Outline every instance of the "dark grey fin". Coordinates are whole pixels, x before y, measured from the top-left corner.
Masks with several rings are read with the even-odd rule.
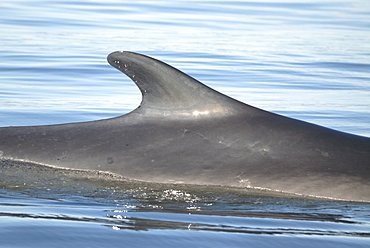
[[[191,77],[171,66],[155,59],[136,53],[119,51],[111,53],[107,58],[110,65],[124,73],[134,81],[139,88],[143,96],[139,111],[145,111],[145,114],[178,115],[206,116],[215,114],[222,115],[234,114],[242,109],[249,108],[256,109],[222,94],[210,88]]]

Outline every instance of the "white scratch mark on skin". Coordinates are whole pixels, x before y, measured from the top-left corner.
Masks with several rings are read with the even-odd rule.
[[[195,134],[201,137],[206,140],[208,140],[205,136],[195,131],[187,129],[184,128],[183,131],[182,137],[184,138],[186,133],[189,133],[190,132]]]
[[[218,143],[223,145],[227,147],[230,147],[235,143],[240,140],[239,138],[237,139],[233,140],[235,141],[230,142],[226,142],[219,140]]]
[[[241,173],[235,177],[233,178],[239,181],[240,186],[249,188],[253,188],[252,187],[251,183],[249,179],[242,179],[241,176],[245,173],[243,172]]]
[[[315,151],[319,152],[322,156],[327,157],[329,157],[329,153],[321,150],[319,149],[315,149]]]

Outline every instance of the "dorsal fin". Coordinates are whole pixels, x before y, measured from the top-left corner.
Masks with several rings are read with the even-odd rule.
[[[217,114],[217,115],[232,114],[243,108],[249,106],[222,94],[208,87],[191,77],[171,66],[155,59],[136,53],[119,51],[111,53],[108,57],[109,64],[124,73],[134,81],[139,88],[143,96],[139,111],[145,111],[146,114],[154,114],[187,115],[199,116]]]

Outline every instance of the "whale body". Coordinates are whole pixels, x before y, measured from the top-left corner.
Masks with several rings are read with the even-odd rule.
[[[152,182],[234,186],[238,187],[259,188],[302,195],[324,197],[342,200],[370,201],[370,138],[345,133],[265,111],[235,100],[210,88],[182,72],[158,60],[132,52],[113,52],[108,57],[108,62],[133,80],[142,93],[142,102],[135,110],[127,114],[114,118],[89,122],[54,125],[0,128],[0,160],[22,160],[66,168],[106,171],[134,179]]]

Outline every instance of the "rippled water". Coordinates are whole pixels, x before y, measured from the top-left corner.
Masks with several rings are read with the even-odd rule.
[[[355,134],[370,136],[370,19],[370,5],[367,0],[349,1],[213,1],[61,1],[7,0],[0,3],[0,126],[40,125],[94,120],[117,116],[129,112],[139,104],[141,99],[139,91],[131,81],[107,64],[106,57],[111,51],[128,50],[146,54],[169,63],[210,86],[239,100],[260,108]],[[159,185],[91,178],[85,175],[66,175],[59,171],[17,170],[2,170],[0,176],[0,247],[104,247],[108,246],[153,247],[288,247],[367,247],[370,241],[370,204],[301,199],[271,196],[232,188],[200,187],[181,185]]]
[[[80,246],[99,247],[113,246],[148,247],[187,247],[191,246],[202,247],[285,247],[289,246],[308,247],[366,247],[370,238],[369,225],[370,227],[369,204],[359,203],[328,201],[290,196],[278,197],[257,191],[226,187],[221,187],[157,184],[111,179],[85,173],[60,170],[47,171],[44,167],[27,169],[27,176],[23,170],[13,168],[4,171],[3,185],[0,190],[0,215],[2,242],[6,247],[39,247],[44,245],[54,247],[76,247]]]

